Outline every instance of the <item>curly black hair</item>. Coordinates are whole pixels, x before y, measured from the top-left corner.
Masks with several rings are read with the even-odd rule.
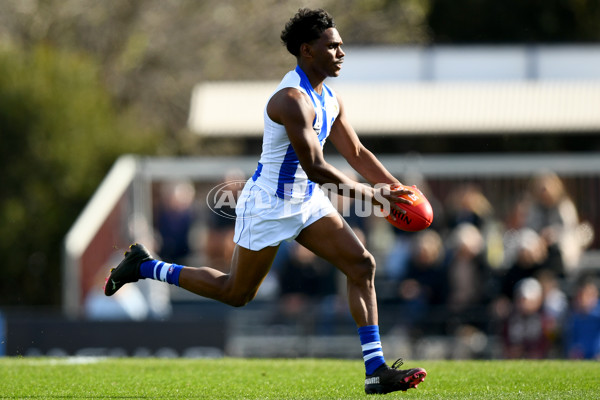
[[[299,11],[289,20],[281,34],[281,40],[291,54],[298,57],[300,52],[300,46],[304,43],[308,43],[319,38],[326,29],[335,27],[335,23],[332,17],[323,9],[312,10],[307,8],[297,10]]]

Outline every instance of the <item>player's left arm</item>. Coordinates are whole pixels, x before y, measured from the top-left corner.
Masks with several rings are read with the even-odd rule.
[[[380,183],[394,184],[399,182],[383,165],[375,156],[372,152],[367,149],[361,142],[357,134],[346,117],[345,109],[340,96],[337,96],[339,107],[339,114],[332,126],[330,135],[328,139],[333,143],[337,150],[348,162],[352,168],[373,185]]]

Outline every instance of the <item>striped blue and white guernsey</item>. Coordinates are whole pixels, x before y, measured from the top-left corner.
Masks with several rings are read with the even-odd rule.
[[[284,126],[273,121],[269,117],[265,106],[264,113],[264,133],[261,158],[252,179],[263,188],[269,188],[278,198],[297,201],[305,201],[309,199],[316,184],[308,179],[289,140]],[[334,91],[324,84],[321,95],[315,92],[304,72],[298,65],[294,70],[287,73],[273,94],[285,88],[295,88],[306,94],[311,99],[316,115],[312,125],[322,147],[330,133],[332,125],[339,113],[339,105]]]

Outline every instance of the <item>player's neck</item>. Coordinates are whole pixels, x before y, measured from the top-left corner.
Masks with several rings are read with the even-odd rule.
[[[302,70],[305,74],[309,81],[314,91],[321,95],[324,81],[327,76],[320,73],[304,63],[299,62],[298,65]]]

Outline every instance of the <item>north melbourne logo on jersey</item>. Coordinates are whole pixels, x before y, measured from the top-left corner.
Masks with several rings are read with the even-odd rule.
[[[380,379],[377,375],[377,377],[366,378],[365,381],[365,385],[374,384],[378,384],[380,383]]]
[[[315,108],[315,119],[313,124],[313,128],[317,134],[320,134],[323,124],[323,121],[322,112],[318,112],[321,111],[317,108],[316,110]]]

